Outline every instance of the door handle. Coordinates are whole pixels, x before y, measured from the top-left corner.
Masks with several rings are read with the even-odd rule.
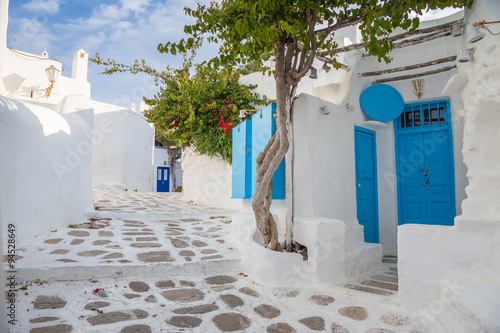
[[[429,177],[426,182],[425,180],[423,183],[423,185],[427,185],[430,184]]]
[[[421,169],[420,172],[425,176],[431,173],[430,172],[428,169],[427,169]]]

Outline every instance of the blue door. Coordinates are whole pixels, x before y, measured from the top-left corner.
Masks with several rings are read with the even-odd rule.
[[[170,192],[170,168],[168,167],[158,167],[157,172],[157,192]]]
[[[455,214],[454,185],[454,175],[451,130],[449,126],[449,106],[447,101],[411,104],[406,106],[405,110],[396,123],[396,156],[398,191],[398,204],[399,224],[413,223],[420,224],[445,225],[453,225]]]
[[[359,127],[355,127],[355,161],[357,217],[358,221],[364,228],[364,236],[365,242],[375,243],[379,243],[378,212],[378,193],[377,180],[376,157],[376,137],[373,131]]]

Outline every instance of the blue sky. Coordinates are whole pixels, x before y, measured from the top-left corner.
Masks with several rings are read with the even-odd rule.
[[[25,0],[10,0],[9,8],[8,47],[40,55],[46,47],[50,57],[63,63],[64,70],[63,75],[71,77],[72,54],[82,48],[92,57],[98,52],[103,59],[112,58],[118,62],[130,64],[136,59],[144,59],[151,65],[159,69],[167,65],[177,66],[181,64],[180,57],[157,53],[157,44],[169,41],[176,41],[183,37],[183,26],[193,21],[182,12],[185,6],[195,8],[198,2],[207,4],[210,0]],[[142,100],[142,96],[152,97],[158,89],[146,75],[116,74],[109,77],[98,73],[103,69],[90,62],[88,77],[91,86],[93,99],[127,107]],[[200,60],[213,57],[218,49],[214,46],[208,46],[198,52]],[[425,18],[429,19],[449,14],[454,10],[443,13],[429,13]]]

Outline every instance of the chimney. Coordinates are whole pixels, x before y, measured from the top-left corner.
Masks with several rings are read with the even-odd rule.
[[[88,54],[82,49],[81,49],[74,53],[72,68],[72,79],[80,80],[83,81],[87,81],[88,61]]]

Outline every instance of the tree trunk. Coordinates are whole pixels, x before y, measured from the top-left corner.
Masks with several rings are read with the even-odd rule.
[[[260,153],[257,158],[257,176],[253,201],[252,205],[257,225],[264,239],[265,247],[272,250],[279,250],[277,226],[275,221],[270,211],[272,199],[272,178],[275,172],[278,168],[288,149],[289,145],[287,134],[286,115],[287,108],[288,90],[285,78],[285,67],[284,63],[285,53],[285,42],[282,39],[275,44],[276,67],[275,71],[276,91],[277,105],[276,132],[266,146],[263,152]]]
[[[168,164],[170,168],[170,178],[172,186],[171,187],[171,192],[174,192],[176,189],[175,164],[176,159],[175,157],[177,153],[177,150],[172,150],[168,148],[167,147],[168,160]]]

